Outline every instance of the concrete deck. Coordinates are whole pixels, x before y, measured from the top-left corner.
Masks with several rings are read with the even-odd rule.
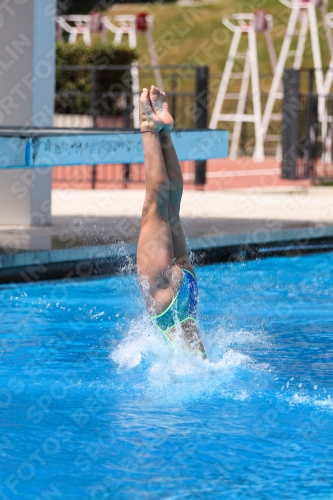
[[[184,191],[181,214],[184,228],[192,249],[223,247],[280,242],[302,241],[307,244],[308,240],[333,238],[333,187],[292,187],[288,186],[265,189],[261,188],[229,191]],[[135,254],[139,231],[144,191],[140,190],[54,190],[52,194],[52,226],[40,228],[36,227],[22,227],[0,226],[0,270],[26,266],[35,263],[43,264],[95,258],[105,258],[118,255]],[[109,247],[115,243],[130,243],[127,249],[120,245]]]

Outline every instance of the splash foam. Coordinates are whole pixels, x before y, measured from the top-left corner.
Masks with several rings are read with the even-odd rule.
[[[230,347],[230,343],[237,338],[237,343],[241,345],[241,339],[245,342],[256,342],[254,333],[249,340],[248,332],[226,332],[220,327],[211,332],[203,332],[204,342],[209,360],[204,360],[199,356],[183,349],[180,341],[176,340],[172,347],[168,344],[160,333],[156,331],[148,317],[145,313],[140,319],[132,323],[129,330],[110,354],[110,358],[117,365],[117,375],[123,378],[128,371],[133,371],[135,375],[135,387],[134,392],[149,399],[165,403],[181,403],[187,401],[215,396],[230,397],[237,399],[246,399],[254,389],[258,390],[260,383],[257,375],[267,370],[264,366],[256,365],[250,356]]]

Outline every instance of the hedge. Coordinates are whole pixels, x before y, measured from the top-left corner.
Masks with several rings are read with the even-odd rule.
[[[93,86],[92,73],[91,69],[79,70],[61,70],[61,66],[86,66],[90,68],[98,66],[127,65],[137,58],[135,51],[129,49],[117,48],[110,44],[98,44],[88,47],[82,43],[72,44],[61,42],[56,45],[56,64],[57,68],[56,75],[56,113],[69,113],[86,114],[91,108],[91,93]],[[116,102],[120,94],[130,89],[131,85],[129,78],[129,72],[125,70],[110,70],[96,71],[95,99],[96,99],[99,114],[108,114],[106,110],[110,112],[115,110],[117,106]],[[105,109],[105,113],[103,113],[103,103]]]
[[[164,3],[169,2],[175,0],[151,0],[147,2],[144,2],[141,0],[80,0],[57,0],[57,7],[58,13],[65,14],[89,14],[93,10],[99,10],[104,11],[112,6],[116,4],[137,3]]]

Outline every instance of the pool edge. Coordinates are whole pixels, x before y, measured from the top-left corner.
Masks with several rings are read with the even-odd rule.
[[[87,278],[92,276],[105,275],[124,274],[134,272],[137,246],[135,243],[120,243],[118,244],[35,251],[30,251],[0,255],[0,284],[27,282],[35,282],[53,279]],[[258,259],[275,256],[303,255],[328,251],[333,251],[333,226],[319,224],[306,228],[288,229],[280,231],[258,231],[247,233],[230,235],[210,235],[188,240],[189,245],[195,264],[200,265],[216,262],[231,262]]]

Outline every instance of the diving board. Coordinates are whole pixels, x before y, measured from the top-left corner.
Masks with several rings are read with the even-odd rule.
[[[111,164],[124,163],[144,163],[143,151],[140,131],[95,129],[14,129],[0,128],[0,169],[11,169],[77,165]],[[228,151],[228,131],[224,130],[174,130],[171,134],[180,160],[202,160],[227,157]]]

